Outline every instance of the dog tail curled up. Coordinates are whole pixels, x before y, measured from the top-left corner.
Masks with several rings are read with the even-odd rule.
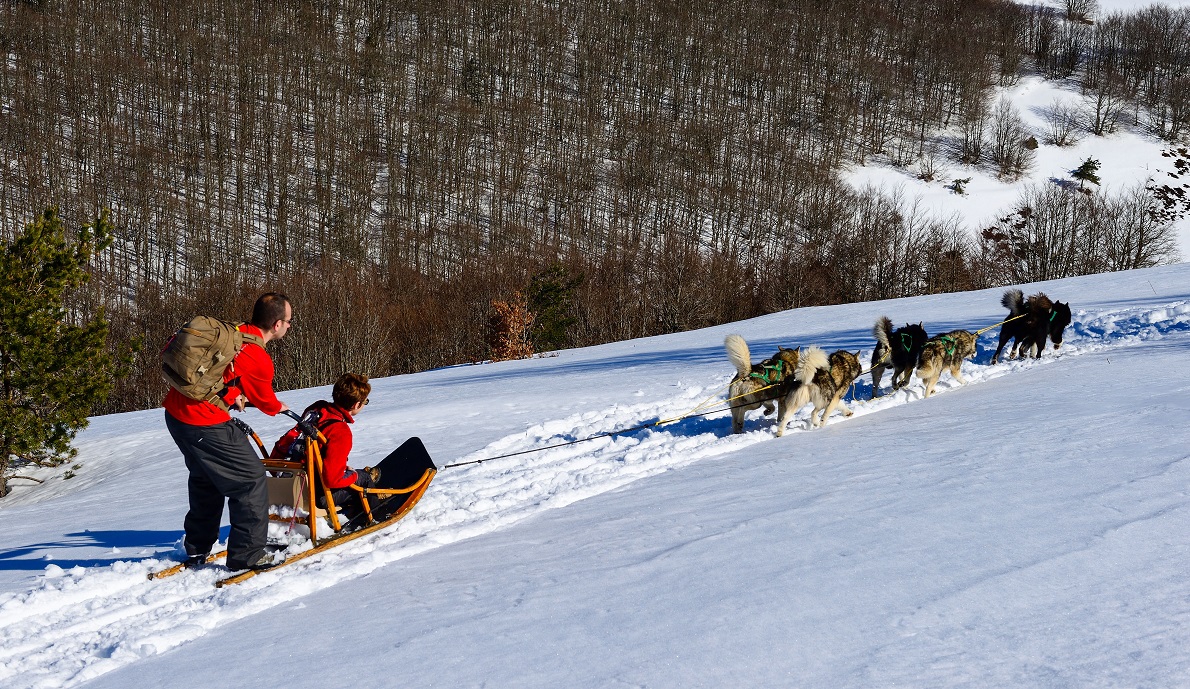
[[[1011,289],[1006,290],[1001,300],[1002,305],[1010,311],[1010,316],[1015,316],[1025,312],[1024,297],[1023,292],[1019,289]]]
[[[810,401],[812,380],[819,369],[829,370],[830,366],[829,358],[823,350],[815,345],[804,350],[796,367],[794,377],[799,384],[794,392],[789,409],[794,410],[799,409]]]
[[[795,378],[804,385],[810,382],[818,369],[829,369],[830,365],[828,357],[822,349],[816,346],[809,346],[802,354],[795,371]]]
[[[725,340],[725,346],[728,358],[736,369],[738,378],[746,378],[750,373],[752,367],[749,348],[743,337],[737,334],[729,334]]]
[[[881,347],[886,351],[891,348],[890,341],[893,331],[893,325],[890,319],[886,316],[882,316],[877,320],[873,330],[873,335]]]
[[[1026,303],[1026,307],[1035,312],[1039,312],[1043,311],[1048,312],[1054,307],[1053,303],[1045,293],[1038,293],[1031,296]]]

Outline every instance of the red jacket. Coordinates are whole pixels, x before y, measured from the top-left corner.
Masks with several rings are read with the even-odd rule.
[[[231,407],[239,394],[244,394],[250,402],[267,415],[276,415],[282,407],[272,388],[275,369],[271,359],[262,346],[247,342],[224,372],[223,381],[227,383],[238,382],[230,386],[223,398]],[[180,422],[196,426],[209,426],[230,421],[230,414],[209,402],[190,399],[171,387],[166,396],[163,404],[167,412]],[[242,324],[237,330],[263,337],[262,330],[250,324]]]
[[[316,409],[320,412],[315,424],[327,440],[322,448],[323,470],[322,478],[325,485],[332,490],[345,488],[356,482],[357,474],[346,465],[353,442],[353,435],[349,424],[354,422],[352,415],[341,407],[325,400],[320,400],[307,408],[306,412]],[[296,428],[282,437],[274,446],[269,456],[276,458],[284,457],[297,434]]]

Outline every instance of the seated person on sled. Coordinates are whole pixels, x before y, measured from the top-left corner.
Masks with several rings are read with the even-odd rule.
[[[381,476],[378,469],[367,467],[361,470],[354,470],[348,467],[348,457],[352,447],[353,437],[350,425],[368,403],[371,386],[366,376],[346,372],[333,384],[332,401],[320,400],[309,406],[302,414],[303,418],[310,419],[327,440],[321,451],[323,463],[322,482],[331,492],[332,499],[350,520],[363,511],[359,491],[351,487],[373,488]],[[290,452],[301,430],[296,425],[276,442],[270,454],[271,458],[285,458]],[[318,491],[316,501],[317,507],[326,508],[323,492]]]

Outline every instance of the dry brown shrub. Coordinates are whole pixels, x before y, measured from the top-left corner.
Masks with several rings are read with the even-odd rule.
[[[530,330],[536,317],[528,308],[526,299],[522,293],[517,290],[509,300],[492,300],[489,318],[489,335],[488,342],[491,352],[490,356],[493,361],[499,361],[528,358],[534,354],[533,347],[530,338]]]

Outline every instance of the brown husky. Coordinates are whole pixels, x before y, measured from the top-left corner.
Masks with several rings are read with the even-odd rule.
[[[809,347],[804,352],[795,371],[796,386],[788,394],[784,413],[778,417],[777,435],[781,436],[789,416],[808,402],[814,403],[810,418],[810,427],[825,425],[827,419],[836,407],[841,407],[845,416],[850,416],[854,413],[843,403],[842,398],[862,370],[857,353],[853,354],[846,351],[837,351],[827,357],[824,351],[817,347]],[[821,410],[821,416],[816,420],[816,416]]]
[[[764,405],[766,416],[774,412],[773,400],[777,400],[781,415],[785,414],[785,393],[794,382],[793,374],[798,364],[799,351],[780,347],[774,356],[756,365],[752,364],[748,345],[740,335],[733,334],[726,337],[725,344],[728,358],[735,367],[737,372],[730,385],[729,392],[732,408],[732,433],[743,433],[745,413]]]
[[[917,376],[925,382],[925,397],[931,396],[943,370],[949,368],[952,376],[961,384],[966,384],[960,372],[960,367],[963,360],[976,355],[976,335],[964,330],[957,330],[933,337],[924,345],[917,371]]]

